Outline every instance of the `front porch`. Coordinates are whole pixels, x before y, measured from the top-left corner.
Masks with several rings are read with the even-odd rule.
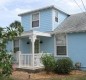
[[[18,51],[16,54],[16,57],[14,54],[15,58],[15,64],[16,68],[30,69],[32,70],[40,68],[44,68],[43,67],[41,60],[42,53],[34,54],[34,62],[33,59],[33,54],[29,53],[28,54],[22,53],[20,52],[22,51]],[[34,67],[33,65],[34,63]]]
[[[35,70],[36,69],[43,68],[42,62],[41,61],[41,57],[44,51],[45,51],[44,48],[45,47],[46,51],[47,54],[48,53],[52,52],[50,51],[51,52],[48,51],[44,45],[46,45],[46,43],[44,43],[40,45],[39,46],[40,42],[38,40],[36,43],[36,41],[39,37],[43,37],[48,39],[49,38],[52,36],[48,33],[46,33],[35,31],[30,31],[32,32],[24,33],[19,37],[17,39],[19,40],[19,44],[17,43],[13,45],[15,45],[14,48],[18,48],[19,46],[19,48],[16,53],[13,54],[13,55],[15,59],[16,66],[17,68],[28,69]],[[49,42],[49,44],[52,43],[48,41],[47,40],[47,44]],[[28,39],[29,41],[27,45],[27,43]],[[41,49],[42,50],[39,49],[40,47]]]

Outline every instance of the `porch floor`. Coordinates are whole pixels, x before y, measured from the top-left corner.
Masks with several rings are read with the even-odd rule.
[[[42,69],[45,67],[43,66],[35,66],[34,68],[31,66],[19,67],[19,65],[17,64],[15,64],[14,67],[20,69],[27,69],[31,70]]]
[[[20,71],[22,71],[30,73],[37,73],[43,71],[44,71],[44,67],[42,66],[38,67],[34,67],[34,68],[33,70],[32,66],[26,67],[20,67],[20,69],[18,65],[15,65],[15,70]]]

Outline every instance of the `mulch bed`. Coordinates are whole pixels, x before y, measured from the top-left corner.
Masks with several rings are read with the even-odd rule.
[[[43,79],[56,78],[62,78],[72,76],[70,77],[75,76],[86,76],[86,72],[75,70],[73,71],[68,75],[59,75],[54,73],[46,74],[46,72],[42,71],[44,72],[34,73],[30,73],[22,71],[15,71],[13,72],[11,77],[15,79],[16,80],[39,80],[37,79],[42,80],[42,79],[45,80]]]

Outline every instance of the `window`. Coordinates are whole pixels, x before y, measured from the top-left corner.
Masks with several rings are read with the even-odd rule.
[[[39,27],[39,13],[34,13],[36,14],[32,14],[32,27]]]
[[[59,55],[66,55],[66,35],[56,35],[56,54]]]
[[[55,11],[55,21],[58,22],[58,13],[59,12]]]
[[[14,52],[15,54],[18,50],[19,52],[19,40],[14,40]]]
[[[58,22],[58,19],[55,15],[55,21]]]

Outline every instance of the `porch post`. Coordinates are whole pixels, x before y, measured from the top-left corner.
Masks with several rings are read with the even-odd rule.
[[[32,35],[29,37],[32,43],[32,66],[34,70],[34,46],[35,48],[34,44],[36,39],[36,35]]]
[[[21,64],[21,51],[18,51],[19,61],[18,59],[19,63],[19,67],[20,69],[22,65]]]

